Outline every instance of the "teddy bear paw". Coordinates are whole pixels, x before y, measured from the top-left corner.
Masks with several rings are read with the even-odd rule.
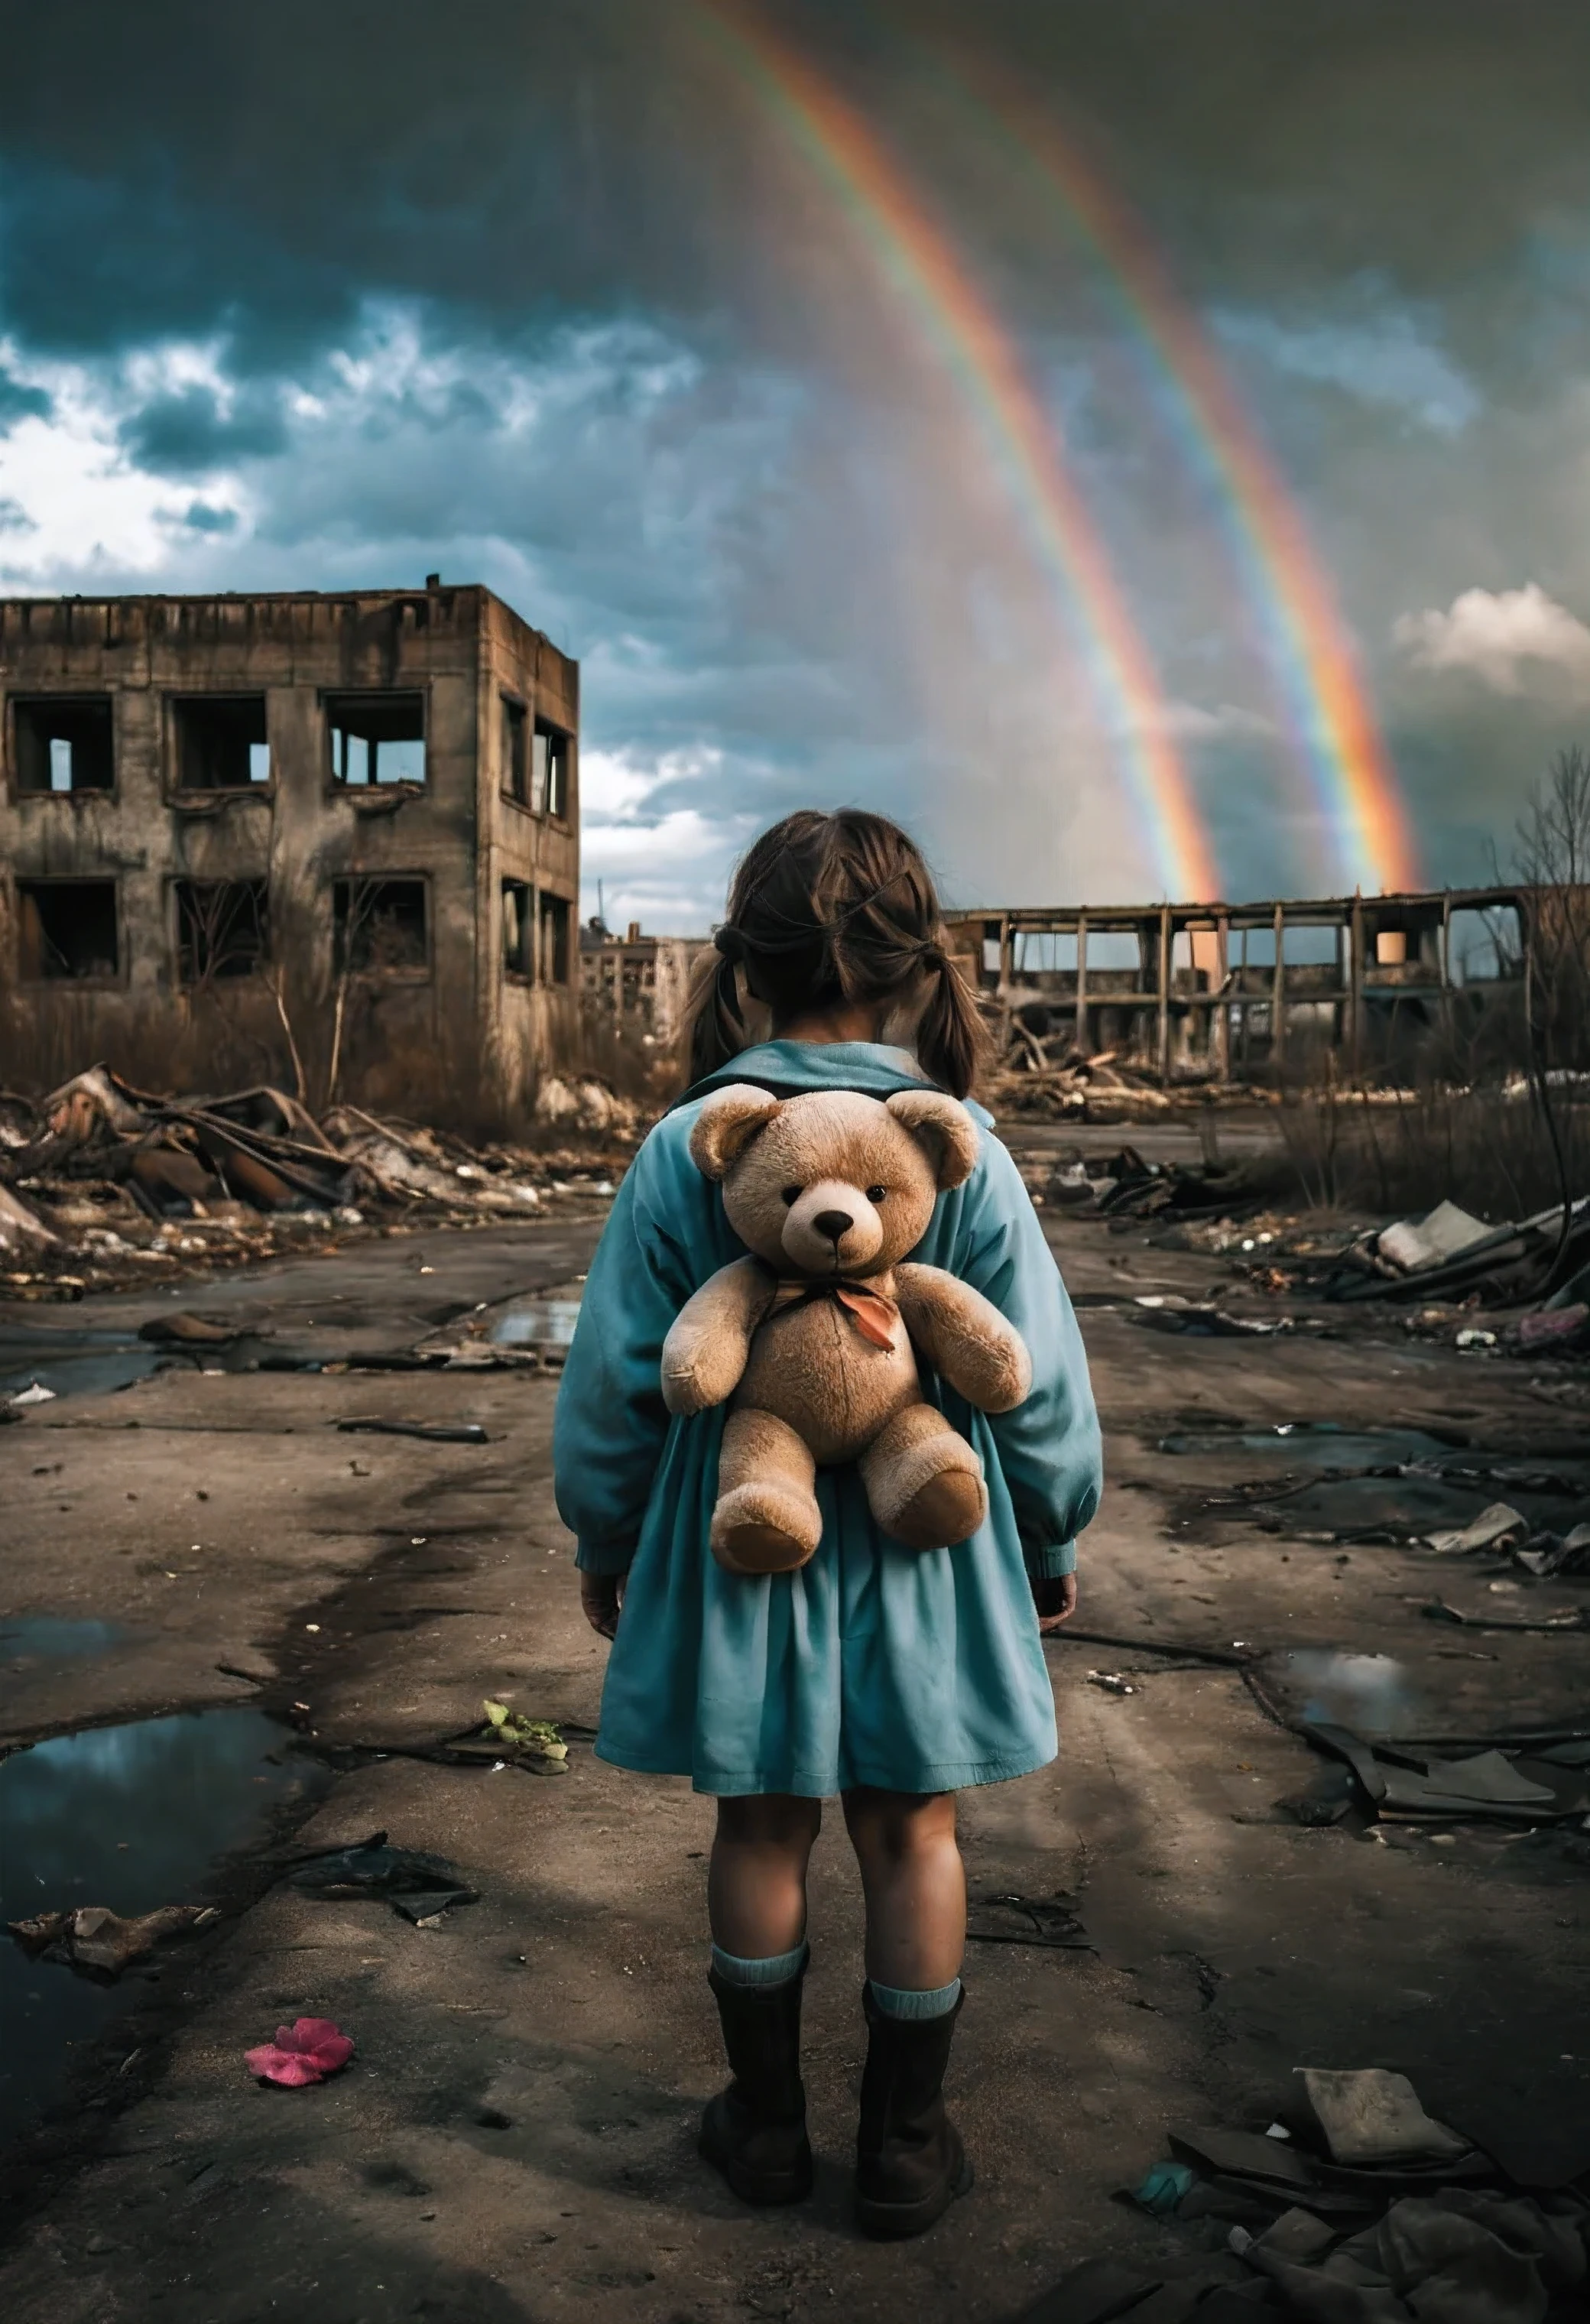
[[[983,1525],[988,1514],[988,1494],[980,1473],[958,1467],[943,1471],[919,1487],[893,1518],[887,1530],[906,1547],[922,1550],[953,1546],[970,1538]]]
[[[710,1538],[712,1553],[719,1564],[732,1572],[749,1576],[795,1572],[810,1559],[821,1539],[822,1517],[815,1499],[777,1485],[752,1483],[735,1488],[720,1500],[714,1512]]]

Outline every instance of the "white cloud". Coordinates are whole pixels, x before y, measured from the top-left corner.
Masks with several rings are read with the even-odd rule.
[[[1340,388],[1363,402],[1397,408],[1439,435],[1457,435],[1480,412],[1481,400],[1474,386],[1412,313],[1392,309],[1299,323],[1266,314],[1226,309],[1214,318],[1219,334],[1228,344],[1255,352],[1284,374]]]
[[[0,438],[0,504],[7,512],[0,581],[32,586],[59,585],[68,574],[79,585],[101,572],[116,586],[118,576],[151,576],[169,566],[174,535],[182,534],[195,495],[191,480],[174,480],[142,472],[122,448],[117,431],[128,412],[158,391],[213,378],[213,359],[207,348],[173,348],[133,357],[120,379],[88,365],[25,359],[12,343],[0,341],[0,361],[14,381],[50,396],[50,413],[24,417]],[[220,479],[206,492],[205,505],[213,512],[240,512],[244,498],[235,480]]]
[[[601,902],[611,925],[639,919],[651,932],[702,933],[721,917],[731,867],[765,818],[753,812],[713,813],[685,799],[743,798],[766,770],[728,767],[722,751],[705,747],[666,751],[648,761],[636,751],[586,748],[581,753],[582,864],[588,912]]]
[[[1214,710],[1187,700],[1172,699],[1165,703],[1161,722],[1163,731],[1173,740],[1196,742],[1228,740],[1236,737],[1272,737],[1277,733],[1273,722],[1258,713],[1230,703],[1221,703]]]
[[[1393,626],[1393,639],[1416,666],[1438,671],[1466,671],[1495,691],[1511,696],[1524,692],[1530,678],[1549,670],[1572,680],[1576,692],[1590,695],[1590,628],[1532,581],[1520,588],[1493,593],[1477,587],[1459,594],[1448,610],[1429,609],[1402,616]]]

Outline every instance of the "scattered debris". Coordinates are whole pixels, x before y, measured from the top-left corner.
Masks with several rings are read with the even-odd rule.
[[[1173,1222],[1179,1229],[1199,1222],[1215,1222],[1235,1243],[1244,1240],[1235,1222],[1259,1210],[1274,1189],[1275,1167],[1273,1161],[1191,1165],[1149,1161],[1135,1148],[1124,1147],[1112,1156],[1085,1155],[1077,1148],[1061,1156],[1037,1191],[1045,1205],[1111,1219]]]
[[[345,1417],[335,1422],[335,1428],[342,1433],[366,1433],[421,1439],[429,1443],[483,1444],[491,1442],[487,1430],[479,1424],[444,1425],[404,1420],[389,1420],[377,1417]]]
[[[108,1981],[161,1944],[193,1934],[215,1923],[221,1916],[214,1907],[182,1905],[163,1907],[140,1916],[124,1917],[105,1906],[91,1906],[46,1914],[7,1924],[10,1932],[26,1952]]]
[[[1147,1075],[1124,1064],[1113,1048],[1089,1055],[1079,1049],[1070,1033],[1048,1038],[1028,1027],[1018,1011],[1009,1018],[1005,1053],[989,1083],[990,1100],[1000,1111],[1052,1119],[1109,1122],[1162,1114],[1169,1110],[1173,1100]]]
[[[1578,1524],[1560,1537],[1546,1531],[1532,1535],[1527,1543],[1512,1550],[1513,1563],[1540,1579],[1590,1576],[1590,1521]]]
[[[1581,2292],[1590,2277],[1590,2207],[1581,2194],[1521,2181],[1466,2135],[1430,2118],[1405,2076],[1383,2070],[1333,2071],[1300,2069],[1301,2102],[1266,2135],[1215,2128],[1171,2132],[1167,2142],[1175,2159],[1152,2166],[1130,2199],[1157,2218],[1190,2228],[1187,2259],[1167,2255],[1148,2269],[1098,2259],[1074,2270],[1024,2312],[1023,2324],[1101,2324],[1132,2313],[1171,2320],[1268,2316],[1316,2319],[1316,2324],[1539,2324],[1582,2314]],[[1211,2252],[1223,2227],[1225,2251]]]
[[[1571,1821],[1590,1813],[1590,1748],[1584,1762],[1549,1756],[1551,1746],[1512,1751],[1487,1746],[1458,1757],[1389,1740],[1368,1741],[1347,1728],[1328,1720],[1303,1720],[1296,1729],[1322,1751],[1344,1764],[1358,1787],[1358,1803],[1378,1819],[1498,1821],[1530,1824]],[[1340,1816],[1301,1811],[1296,1799],[1276,1803],[1305,1824],[1336,1821]],[[1323,1784],[1313,1796],[1324,1803],[1340,1793]]]
[[[1540,1633],[1582,1631],[1590,1627],[1584,1609],[1575,1609],[1537,1619],[1507,1618],[1484,1613],[1469,1613],[1438,1599],[1429,1601],[1419,1609],[1426,1618],[1479,1629]]]
[[[381,1896],[403,1917],[418,1924],[455,1905],[478,1901],[478,1891],[469,1886],[455,1866],[441,1857],[390,1844],[385,1831],[375,1832],[363,1842],[319,1852],[300,1860],[286,1876],[289,1886],[326,1897]]]
[[[1140,1691],[1120,1673],[1109,1673],[1089,1668],[1085,1674],[1087,1681],[1100,1689],[1120,1696],[1129,1696]]]
[[[42,1385],[35,1379],[27,1388],[10,1397],[7,1401],[13,1407],[21,1408],[34,1406],[55,1399],[57,1392]]]
[[[1493,1503],[1466,1526],[1437,1532],[1424,1536],[1425,1545],[1440,1555],[1463,1554],[1511,1543],[1528,1535],[1530,1523],[1521,1514],[1504,1502]]]
[[[329,2020],[300,2017],[291,2026],[279,2025],[274,2041],[245,2052],[245,2064],[259,2080],[291,2089],[316,2085],[341,2070],[354,2054],[355,2043]]]
[[[1488,1240],[1493,1231],[1448,1201],[1444,1201],[1420,1220],[1403,1220],[1380,1231],[1374,1250],[1377,1259],[1406,1276],[1435,1268]]]
[[[1472,1293],[1500,1305],[1521,1305],[1543,1299],[1554,1287],[1549,1278],[1582,1250],[1590,1252],[1590,1197],[1589,1194],[1569,1204],[1566,1226],[1562,1204],[1519,1222],[1488,1228],[1447,1202],[1422,1218],[1365,1231],[1339,1254],[1296,1280],[1314,1295],[1336,1302]],[[1553,1344],[1575,1336],[1567,1331]]]
[[[501,1702],[487,1700],[483,1704],[485,1724],[450,1740],[448,1749],[460,1757],[499,1760],[510,1754],[506,1764],[516,1764],[538,1774],[560,1775],[567,1772],[568,1745],[556,1723],[517,1713]]]
[[[1514,1338],[1519,1353],[1533,1355],[1550,1350],[1565,1351],[1583,1344],[1590,1348],[1590,1305],[1582,1301],[1560,1309],[1553,1306],[1521,1316],[1514,1327]]]
[[[0,1292],[25,1297],[81,1296],[83,1291],[147,1282],[151,1268],[187,1268],[249,1260],[350,1232],[405,1232],[419,1222],[545,1215],[547,1204],[607,1200],[648,1123],[639,1108],[593,1080],[578,1084],[578,1102],[548,1117],[586,1145],[546,1151],[497,1144],[475,1148],[451,1133],[377,1119],[345,1104],[317,1119],[289,1093],[265,1085],[220,1097],[178,1100],[135,1090],[101,1064],[36,1103],[8,1098],[8,1136],[0,1142]]]
[[[1144,1327],[1167,1333],[1220,1337],[1271,1336],[1293,1331],[1297,1325],[1291,1315],[1276,1318],[1237,1316],[1221,1308],[1213,1301],[1199,1301],[1176,1294],[1136,1295],[1128,1312],[1130,1321]]]
[[[1174,2212],[1193,2184],[1194,2172],[1187,2163],[1174,2162],[1162,2162],[1152,2166],[1138,2187],[1132,2193],[1132,2201],[1155,2217],[1165,2217]]]
[[[139,1327],[138,1336],[141,1341],[161,1344],[211,1346],[230,1345],[244,1335],[234,1327],[214,1322],[189,1311],[178,1311],[151,1319]]]
[[[1406,2076],[1383,2069],[1345,2070],[1298,2069],[1311,2115],[1336,2163],[1348,2165],[1450,2160],[1473,2151],[1470,2141],[1428,2116]]]

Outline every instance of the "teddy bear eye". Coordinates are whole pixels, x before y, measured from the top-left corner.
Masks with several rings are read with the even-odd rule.
[[[781,1197],[786,1206],[793,1206],[799,1197],[804,1189],[798,1185],[785,1187]]]
[[[884,1185],[877,1185],[866,1189],[868,1200],[875,1206],[880,1204],[887,1196],[887,1189]]]

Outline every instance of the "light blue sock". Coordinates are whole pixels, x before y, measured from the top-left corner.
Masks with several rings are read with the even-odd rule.
[[[887,1987],[872,1979],[868,1980],[878,2009],[887,2017],[906,2021],[923,2021],[939,2018],[954,2009],[963,1989],[960,1977],[943,1987],[930,1990],[914,1990]]]
[[[767,1988],[780,1986],[796,1978],[804,1968],[809,1955],[805,1941],[786,1953],[762,1959],[744,1959],[729,1954],[714,1943],[712,1950],[712,1967],[721,1980],[732,1986],[746,1988]]]

